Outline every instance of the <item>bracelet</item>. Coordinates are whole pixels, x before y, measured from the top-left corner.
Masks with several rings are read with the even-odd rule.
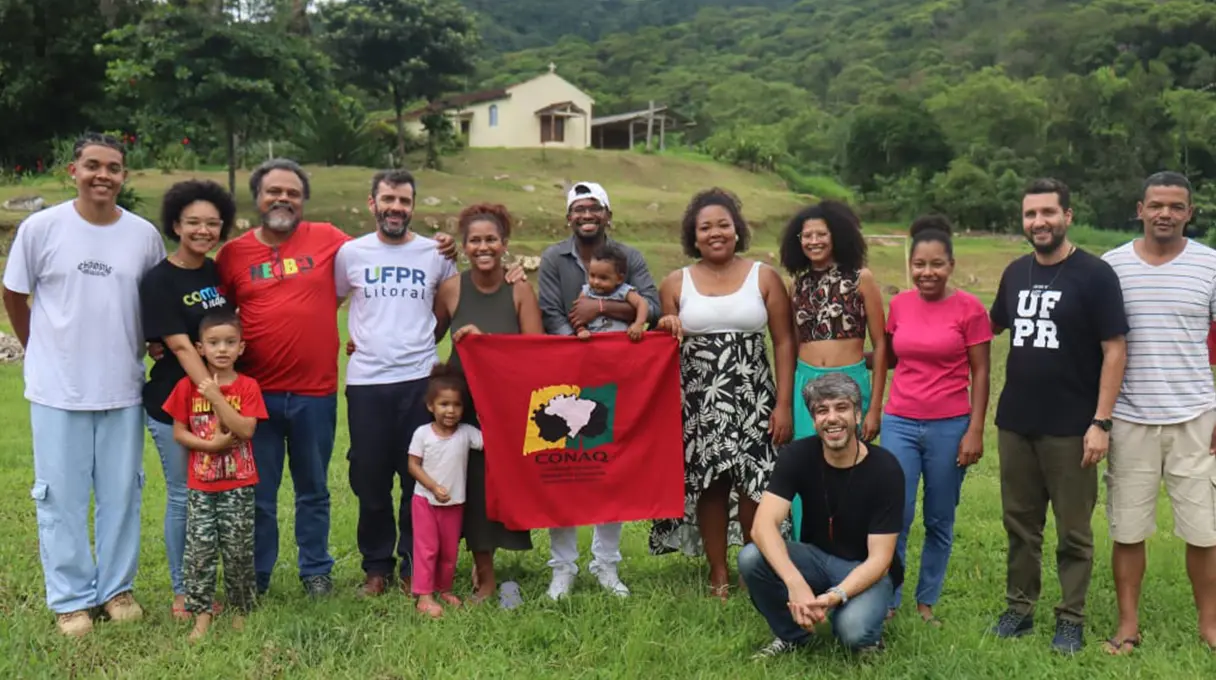
[[[847,594],[842,588],[838,586],[833,587],[828,589],[827,593],[834,593],[838,595],[841,599],[841,605],[843,605],[849,601],[849,598]]]

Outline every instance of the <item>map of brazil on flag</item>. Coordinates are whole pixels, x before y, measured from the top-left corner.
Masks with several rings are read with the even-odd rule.
[[[486,451],[486,488],[488,516],[514,530],[534,529],[680,517],[684,510],[684,474],[681,417],[681,390],[677,341],[668,334],[652,332],[635,344],[623,333],[600,334],[585,342],[568,336],[470,335],[456,344],[484,436]]]

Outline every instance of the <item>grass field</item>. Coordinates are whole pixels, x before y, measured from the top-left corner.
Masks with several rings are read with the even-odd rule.
[[[520,581],[527,605],[512,613],[489,606],[451,613],[439,622],[422,620],[398,592],[368,603],[354,597],[362,577],[355,540],[356,502],[347,485],[345,405],[339,407],[338,441],[330,474],[333,509],[331,542],[338,593],[330,601],[306,601],[295,577],[290,481],[285,479],[281,504],[281,561],[270,593],[242,633],[232,632],[221,617],[210,640],[195,648],[186,644],[187,628],[169,618],[170,589],[161,533],[165,493],[159,460],[149,439],[146,446],[142,557],[136,592],[149,613],[143,624],[101,625],[85,640],[60,639],[45,607],[33,504],[28,497],[32,474],[29,424],[19,366],[0,366],[0,557],[0,677],[90,677],[489,678],[739,678],[848,676],[862,678],[1203,678],[1216,674],[1216,658],[1198,643],[1191,592],[1185,578],[1182,543],[1173,537],[1168,511],[1161,515],[1159,532],[1151,540],[1142,614],[1145,645],[1130,659],[1103,656],[1098,642],[1113,631],[1115,612],[1104,511],[1094,513],[1097,553],[1087,628],[1088,647],[1078,658],[1062,659],[1049,652],[1053,607],[1059,594],[1054,565],[1054,527],[1048,521],[1043,601],[1036,635],[1009,643],[984,634],[1003,607],[1005,535],[1001,524],[995,430],[988,426],[984,460],[969,473],[959,510],[955,550],[938,614],[947,622],[940,631],[922,624],[908,601],[887,632],[888,651],[876,660],[856,661],[823,640],[804,653],[756,664],[747,657],[771,635],[746,598],[735,594],[726,605],[706,597],[707,572],[703,560],[674,556],[655,558],[646,555],[646,524],[627,527],[621,573],[634,595],[623,602],[604,594],[584,570],[571,600],[557,604],[545,600],[547,534],[535,531],[536,550],[527,554],[501,553],[500,578]],[[990,301],[1005,263],[1026,249],[1015,239],[974,237],[958,240],[956,283]],[[656,222],[632,232],[658,276],[683,262],[672,227]],[[903,247],[875,244],[871,263],[884,289],[904,285]],[[994,343],[993,401],[1003,384],[1007,338]],[[1118,237],[1079,230],[1076,237],[1094,251],[1109,247]],[[645,210],[644,188],[617,191],[629,213]],[[520,241],[537,249],[559,235],[525,226]],[[753,252],[763,257],[776,248],[772,229],[759,234]],[[467,590],[470,560],[462,555],[457,581]],[[362,187],[351,180],[349,202],[361,210]],[[545,205],[562,206],[557,190],[545,188]],[[912,549],[909,574],[916,574],[919,550]],[[327,188],[317,204],[337,204]],[[424,175],[424,187],[440,184],[439,176]],[[671,224],[681,208],[661,211]],[[922,533],[916,527],[910,544],[918,547]],[[763,197],[769,189],[758,186],[748,189]]]

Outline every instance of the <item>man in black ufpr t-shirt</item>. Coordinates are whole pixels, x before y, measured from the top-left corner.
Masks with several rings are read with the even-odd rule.
[[[992,632],[1006,639],[1031,632],[1035,605],[1040,593],[1043,532],[1048,503],[1052,505],[1058,534],[1057,563],[1063,601],[1056,608],[1056,630],[1052,645],[1058,652],[1075,653],[1083,647],[1083,612],[1092,569],[1093,542],[1091,520],[1097,497],[1097,463],[1107,454],[1113,407],[1122,381],[1126,357],[1127,322],[1119,279],[1109,264],[1069,243],[1066,234],[1072,217],[1067,186],[1056,180],[1044,179],[1030,184],[1023,197],[1023,227],[1035,251],[1012,262],[1003,273],[990,314],[995,333],[1011,331],[1005,383],[996,411],[1003,520],[1008,537],[1007,610],[999,618]]]
[[[795,650],[805,644],[814,625],[830,617],[835,636],[850,650],[869,651],[880,648],[887,609],[893,590],[903,582],[903,567],[894,552],[903,521],[904,479],[901,466],[889,451],[860,441],[861,395],[857,383],[842,373],[830,373],[807,384],[802,395],[813,418],[818,435],[794,441],[783,449],[758,507],[752,529],[753,542],[739,553],[738,566],[754,604],[776,636],[756,657],[774,656]],[[803,498],[804,516],[800,540],[787,542],[780,536],[780,525],[788,517],[795,494]]]

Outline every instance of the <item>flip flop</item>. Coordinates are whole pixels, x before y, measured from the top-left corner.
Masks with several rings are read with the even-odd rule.
[[[499,589],[499,599],[501,608],[508,610],[512,610],[519,606],[523,603],[522,594],[519,584],[514,581],[507,581],[502,584]]]
[[[1115,656],[1124,656],[1129,654],[1141,645],[1142,639],[1139,633],[1135,636],[1121,639],[1112,638],[1105,641],[1104,646],[1104,650],[1107,654]]]

